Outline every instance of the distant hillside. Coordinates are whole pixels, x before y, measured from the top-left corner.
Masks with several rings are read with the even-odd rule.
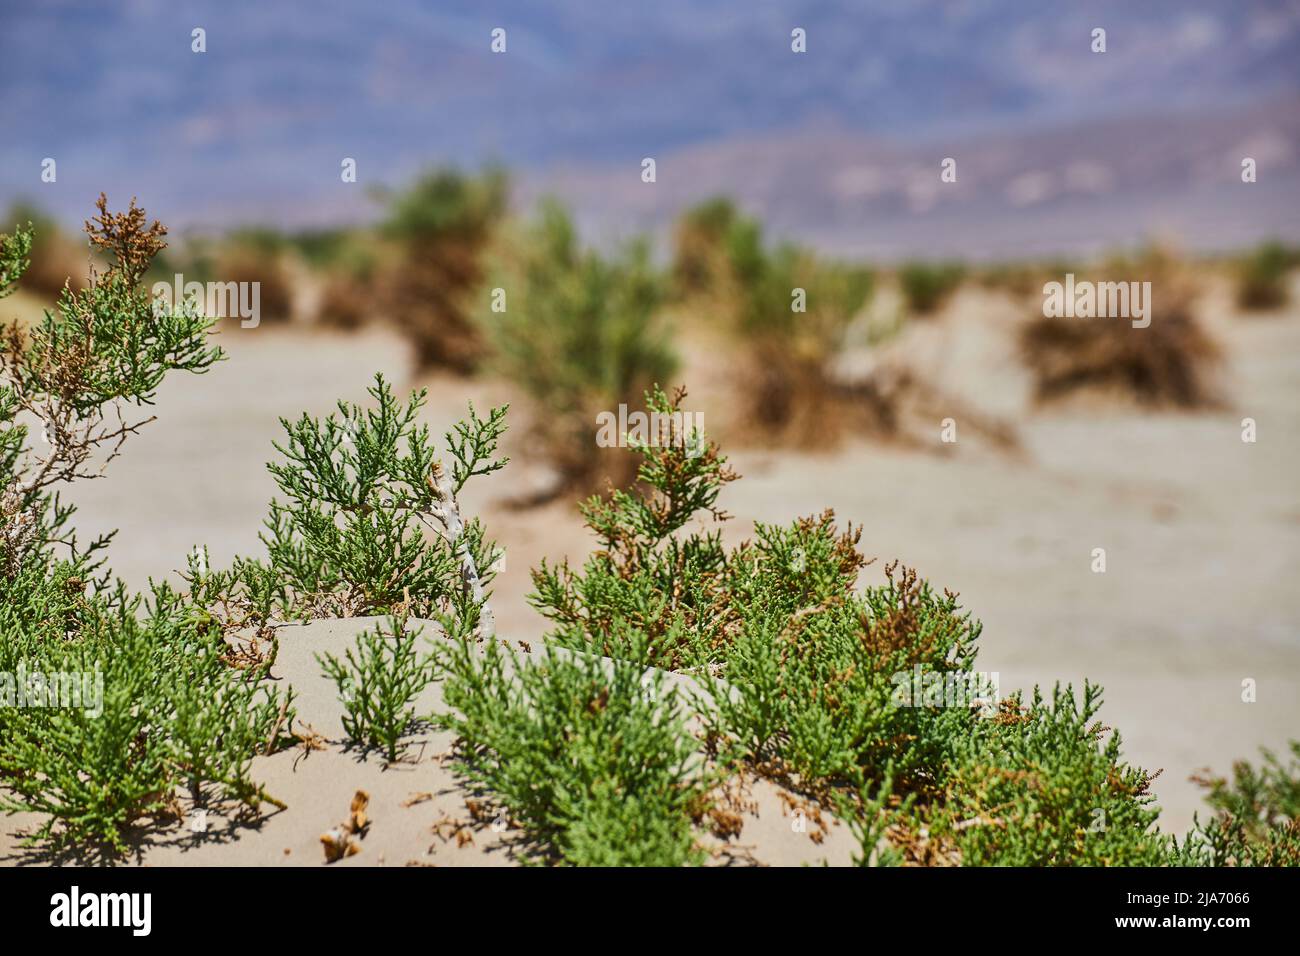
[[[572,166],[525,180],[518,193],[523,204],[548,191],[573,204],[586,228],[611,236],[642,229],[662,232],[685,206],[714,193],[729,193],[765,222],[774,235],[802,239],[839,252],[889,257],[919,254],[977,257],[1086,251],[1163,236],[1195,249],[1230,248],[1271,234],[1300,241],[1300,97],[1292,96],[1246,109],[1095,120],[1031,131],[936,138],[919,145],[821,128],[707,144],[657,156],[657,183],[642,184],[637,163],[612,168]],[[1242,184],[1240,162],[1247,155],[1258,161],[1258,183]],[[957,183],[940,182],[940,163],[945,156],[957,159]]]

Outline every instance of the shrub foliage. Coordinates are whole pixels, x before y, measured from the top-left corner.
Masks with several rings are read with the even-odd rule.
[[[130,594],[100,566],[107,537],[81,547],[71,529],[72,508],[61,501],[57,485],[92,477],[117,455],[124,441],[152,419],[139,417],[168,373],[203,373],[222,357],[207,341],[208,323],[189,305],[158,315],[142,282],[151,260],[164,246],[165,229],[133,204],[125,213],[110,213],[101,195],[96,218],[85,225],[92,245],[108,254],[111,266],[81,290],[65,287],[57,305],[33,329],[7,328],[0,365],[0,672],[6,675],[0,716],[0,807],[45,815],[36,837],[88,851],[124,852],[132,824],[181,812],[178,796],[236,798],[254,809],[270,798],[250,777],[251,758],[272,744],[290,700],[260,683],[264,670],[231,667],[221,633],[206,626],[183,596],[160,584],[145,597]],[[0,237],[0,297],[23,275],[31,239],[27,229]]]
[[[494,286],[508,292],[502,308],[495,310],[486,301],[480,313],[494,345],[501,370],[533,399],[539,414],[531,424],[532,434],[566,486],[589,492],[606,476],[620,483],[627,475],[626,456],[600,448],[593,440],[598,413],[616,412],[620,404],[635,406],[646,388],[673,375],[678,362],[657,312],[663,293],[662,281],[652,265],[646,242],[632,242],[610,258],[580,247],[574,224],[560,206],[548,202],[508,257],[502,259]]]
[[[847,411],[867,411],[836,379],[831,365],[844,347],[851,322],[873,292],[873,274],[866,268],[822,260],[808,250],[788,243],[768,249],[759,222],[740,213],[729,200],[716,198],[687,211],[678,226],[673,274],[678,295],[704,314],[718,314],[723,330],[734,340],[743,357],[737,383],[746,405],[742,416],[748,432],[769,442],[793,440],[804,445],[834,438],[837,424]]]

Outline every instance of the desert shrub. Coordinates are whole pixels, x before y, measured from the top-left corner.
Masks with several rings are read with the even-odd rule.
[[[462,637],[450,643],[441,656],[447,712],[439,717],[440,724],[457,735],[457,770],[473,784],[483,789],[524,832],[526,850],[534,859],[573,865],[610,866],[673,866],[701,862],[692,822],[705,805],[709,781],[700,766],[695,739],[687,732],[685,707],[676,688],[666,686],[664,674],[626,660],[604,661],[596,657],[553,651],[533,661],[490,642],[480,647]]]
[[[236,232],[224,239],[215,255],[214,276],[218,283],[258,283],[259,319],[274,322],[284,322],[292,318],[294,309],[294,283],[289,262],[290,246],[286,239],[277,232],[264,229],[244,229]]]
[[[595,442],[597,415],[604,412],[616,413],[620,404],[634,405],[644,390],[674,374],[677,363],[668,334],[656,315],[662,296],[662,282],[651,263],[646,242],[634,242],[608,259],[580,247],[572,221],[557,204],[547,203],[494,282],[508,294],[503,312],[484,306],[481,315],[491,337],[501,370],[534,400],[536,410],[530,432],[558,473],[562,487],[589,490],[605,477],[621,482],[628,457],[602,448]]]
[[[281,420],[288,438],[275,446],[284,459],[267,464],[284,498],[272,500],[261,538],[267,549],[265,559],[236,557],[228,568],[209,569],[206,549],[195,548],[183,575],[194,621],[223,634],[229,645],[228,660],[237,667],[260,667],[274,661],[275,622],[302,618],[380,615],[423,617],[488,638],[495,630],[487,593],[500,552],[484,535],[480,521],[464,517],[457,497],[470,479],[500,470],[508,461],[495,453],[505,426],[505,406],[494,409],[484,419],[473,409],[444,436],[445,457],[441,457],[427,426],[417,423],[428,393],[421,389],[400,402],[380,374],[371,388],[372,408],[340,401],[336,412],[317,420],[305,414],[296,421]],[[341,667],[405,667],[406,653],[385,659],[380,652],[385,636],[368,635],[354,658],[330,665],[334,674]],[[374,744],[375,709],[353,718],[360,741]],[[375,683],[385,694],[404,685],[405,678],[389,687]]]
[[[898,272],[898,281],[911,314],[922,316],[932,314],[940,308],[958,287],[965,276],[965,268],[959,263],[943,263],[909,262],[901,266]]]
[[[1198,819],[1183,844],[1181,863],[1210,866],[1300,866],[1300,740],[1290,743],[1291,759],[1286,763],[1266,749],[1261,750],[1262,760],[1258,768],[1246,760],[1234,763],[1232,780],[1211,775],[1208,771],[1192,778],[1208,791],[1206,799],[1213,812],[1210,819],[1203,823]]]
[[[659,415],[660,429],[645,443],[632,443],[645,453],[632,487],[589,498],[580,507],[586,523],[600,543],[600,549],[588,559],[582,572],[575,572],[566,560],[555,566],[544,561],[532,574],[535,591],[529,601],[556,626],[547,639],[560,646],[617,657],[627,656],[623,646],[629,628],[649,637],[640,662],[676,670],[706,660],[718,632],[713,628],[711,579],[724,568],[725,557],[718,534],[692,535],[679,541],[675,536],[697,512],[726,517],[715,505],[722,484],[734,477],[713,445],[695,446],[703,437],[685,434],[679,413],[685,393],[679,391],[672,402],[658,388],[646,395],[647,409]]]
[[[1094,719],[1101,703],[1101,688],[1088,683],[1079,702],[1070,688],[1055,688],[1050,702],[1035,688],[1031,702],[1024,707],[1018,694],[1004,701],[996,719],[976,721],[967,732],[954,738],[953,769],[941,799],[927,810],[928,834],[922,852],[943,854],[946,844],[966,866],[1154,866],[1168,862],[1171,842],[1154,827],[1159,814],[1148,791],[1153,776],[1122,761],[1120,736]]]
[[[381,284],[381,297],[385,310],[414,344],[417,364],[423,368],[441,367],[463,373],[471,371],[485,356],[485,343],[473,319],[473,301],[485,275],[485,256],[506,203],[507,181],[502,171],[490,168],[476,176],[453,171],[439,171],[425,175],[405,191],[391,198],[381,233],[400,247],[394,264],[385,271]]]
[[[93,258],[86,245],[65,234],[51,218],[32,205],[22,202],[12,205],[0,227],[16,227],[26,223],[27,230],[31,235],[30,262],[23,276],[23,288],[36,294],[46,301],[56,301],[67,283],[75,291],[83,291],[88,284]]]
[[[594,498],[586,506],[591,527],[618,537],[603,539],[609,551],[591,559],[586,579],[544,565],[535,574],[542,611],[562,625],[543,655],[531,660],[489,642],[479,647],[458,627],[439,654],[447,712],[437,719],[456,735],[459,770],[522,826],[528,851],[537,859],[581,865],[677,865],[701,861],[693,822],[706,810],[712,778],[697,755],[698,743],[687,731],[685,699],[651,663],[666,663],[672,651],[659,628],[672,613],[656,602],[655,581],[665,594],[672,592],[673,559],[660,560],[649,553],[670,550],[669,537],[699,508],[709,508],[724,468],[715,453],[690,457],[682,446],[672,454],[651,453],[639,476],[653,491],[616,491],[607,507]],[[665,413],[673,408],[661,391],[646,397],[651,408]],[[670,438],[671,418],[655,441]],[[624,588],[619,573],[636,579]],[[667,488],[674,496],[671,501],[658,497]],[[612,662],[598,655],[613,652]]]
[[[432,679],[428,657],[417,650],[416,641],[421,632],[421,627],[408,628],[406,618],[389,617],[386,622],[365,631],[358,637],[355,648],[346,648],[343,660],[330,653],[316,655],[325,675],[336,684],[344,707],[343,726],[350,739],[363,745],[380,749],[389,761],[398,760],[405,748],[402,742],[416,722],[415,700]]]
[[[713,197],[685,211],[675,227],[672,278],[674,293],[681,298],[716,293],[732,281],[728,249],[734,230],[742,227],[743,220],[732,201],[724,197]]]
[[[1016,697],[999,702],[996,676],[974,671],[980,626],[947,591],[938,592],[910,570],[888,565],[885,585],[857,587],[866,560],[857,549],[860,531],[838,528],[830,512],[782,526],[757,525],[753,540],[727,551],[716,532],[685,531],[695,516],[726,517],[717,504],[722,486],[734,477],[711,442],[700,453],[668,436],[636,446],[642,457],[637,486],[586,502],[582,510],[600,545],[580,570],[544,563],[534,572],[532,602],[553,624],[546,641],[583,653],[685,672],[703,689],[692,699],[716,768],[766,775],[845,817],[859,842],[861,862],[1078,864],[1163,862],[1171,847],[1154,829],[1148,775],[1123,763],[1117,734],[1107,738],[1094,720],[1100,691],[1089,686],[1079,707],[1068,690],[1023,706]],[[676,404],[656,391],[646,401],[669,424]],[[1077,831],[1095,823],[1100,810],[1107,827],[1082,839]]]
[[[1023,327],[1020,338],[1020,353],[1034,375],[1036,399],[1047,403],[1080,391],[1100,390],[1123,396],[1145,405],[1187,408],[1213,406],[1219,400],[1211,378],[1222,357],[1220,348],[1195,318],[1193,292],[1175,280],[1154,282],[1149,326],[1135,329],[1127,318],[1068,318],[1036,316]]]
[[[891,573],[888,585],[854,597],[847,574],[816,603],[773,586],[770,579],[781,574],[779,559],[761,543],[751,578],[736,583],[740,631],[719,673],[739,693],[717,695],[716,735],[733,739],[747,762],[768,767],[813,793],[882,781],[887,767],[896,786],[906,791],[937,794],[952,763],[954,744],[971,726],[970,706],[922,706],[920,701],[899,702],[899,687],[917,677],[965,687],[980,626],[961,614],[952,595],[937,596],[911,572]],[[817,523],[781,532],[763,528],[768,540],[816,531],[828,556],[832,527],[826,515]],[[840,537],[839,549],[853,549],[849,538]],[[820,613],[804,613],[808,607],[825,607]]]
[[[808,251],[786,243],[770,251],[764,247],[760,228],[752,221],[738,221],[729,234],[727,249],[735,301],[733,323],[747,356],[743,366],[749,433],[774,444],[793,440],[800,444],[834,443],[846,412],[857,404],[835,378],[830,365],[843,349],[850,322],[871,296],[874,275],[866,268],[821,260]]]
[[[201,374],[221,357],[219,350],[206,344],[208,323],[185,308],[158,315],[141,281],[153,256],[163,246],[166,230],[156,222],[146,229],[144,213],[133,205],[126,214],[108,214],[104,196],[100,195],[100,218],[86,226],[92,244],[112,255],[112,266],[79,293],[67,288],[60,295],[57,311],[48,311],[38,325],[24,331],[15,324],[6,329],[0,360],[0,407],[5,408],[5,487],[19,496],[19,509],[31,516],[33,508],[59,514],[51,489],[57,483],[91,476],[93,456],[103,453],[110,461],[126,438],[149,420],[129,421],[129,407],[149,404],[166,374],[177,369]],[[12,285],[22,273],[31,239],[21,230],[3,243],[5,285]],[[17,419],[20,411],[40,423],[43,451],[28,448],[28,426]]]
[[[220,634],[203,632],[188,622],[185,607],[176,594],[158,590],[143,616],[136,600],[115,608],[97,600],[81,601],[75,633],[58,641],[33,641],[23,630],[0,626],[0,671],[81,681],[81,705],[0,706],[0,783],[10,794],[0,793],[0,808],[38,812],[47,817],[35,836],[63,844],[100,844],[113,851],[126,851],[125,830],[142,817],[177,814],[176,790],[184,788],[197,798],[234,798],[255,809],[264,800],[276,802],[250,779],[252,757],[272,745],[279,716],[288,701],[258,682],[262,672],[240,672],[225,665]],[[66,588],[66,571],[56,567],[55,577]]]
[[[848,434],[915,443],[930,440],[932,420],[962,406],[962,419],[1001,450],[1015,450],[1018,440],[1009,425],[961,403],[895,350],[847,361],[852,349],[867,347],[875,351],[905,326],[901,310],[890,318],[864,310],[875,288],[875,273],[864,265],[827,260],[790,243],[767,248],[760,225],[724,203],[706,204],[686,216],[679,231],[678,272],[697,259],[710,265],[698,274],[711,291],[712,300],[687,302],[685,307],[723,316],[731,345],[739,352],[734,389],[741,399],[732,435],[758,444],[812,448],[833,446]],[[904,268],[904,275],[918,275],[918,283],[945,289],[962,277],[962,267],[952,264]]]
[[[1243,259],[1238,266],[1236,297],[1239,307],[1249,310],[1269,310],[1285,305],[1289,297],[1288,278],[1290,270],[1297,258],[1279,242],[1265,242]]]
[[[133,204],[126,213],[111,214],[102,195],[97,219],[86,224],[92,246],[107,252],[111,265],[83,290],[63,289],[57,307],[32,329],[7,329],[0,369],[0,675],[0,807],[44,814],[36,838],[119,854],[127,848],[126,830],[142,818],[178,813],[177,792],[239,800],[253,807],[270,798],[250,778],[251,757],[275,743],[276,729],[288,711],[290,700],[261,685],[265,670],[231,668],[222,634],[197,620],[188,601],[165,585],[154,586],[148,599],[130,594],[99,567],[105,537],[81,548],[71,527],[73,509],[60,500],[55,486],[96,474],[95,458],[113,459],[126,439],[151,420],[133,417],[132,408],[152,403],[161,382],[172,371],[203,372],[222,356],[205,342],[211,323],[187,309],[157,312],[142,281],[167,232]],[[0,298],[22,275],[31,240],[26,230],[0,237]],[[40,429],[41,445],[28,442],[34,429]]]
[[[338,329],[353,330],[363,327],[373,312],[373,301],[364,279],[359,277],[344,274],[331,276],[325,281],[315,319],[322,325]]]
[[[741,353],[736,388],[744,397],[739,432],[766,443],[833,444],[844,424],[870,428],[875,422],[874,410],[836,380],[831,364],[843,349],[852,320],[869,299],[874,285],[874,274],[866,267],[824,260],[791,243],[767,248],[759,222],[739,213],[731,201],[717,197],[687,211],[677,226],[674,274],[675,288],[694,310],[719,318],[721,327],[733,339]]]
[[[1081,265],[1062,259],[1047,261],[1014,261],[993,263],[978,269],[974,274],[981,287],[1005,291],[1013,296],[1038,298],[1042,293],[1044,284],[1067,273],[1079,274],[1086,271]]]
[[[288,613],[335,616],[390,614],[403,610],[424,618],[453,611],[478,618],[482,588],[490,582],[497,551],[484,537],[480,521],[463,522],[455,499],[470,478],[499,470],[507,461],[494,455],[505,426],[505,407],[493,409],[484,420],[471,407],[469,417],[444,436],[451,469],[444,468],[427,426],[417,423],[427,392],[413,392],[406,402],[398,401],[382,375],[369,390],[374,408],[339,401],[337,413],[318,420],[304,414],[296,423],[282,418],[287,440],[276,448],[286,460],[268,465],[285,501],[273,500],[262,537],[268,548],[269,569],[282,586]]]
[[[834,443],[845,425],[869,428],[877,424],[871,408],[860,402],[836,378],[831,365],[842,350],[851,321],[870,296],[873,274],[862,268],[820,261],[808,253],[787,245],[761,260],[745,300],[739,329],[747,346],[748,414],[751,433],[770,442],[794,441],[805,445]],[[796,311],[792,293],[798,288],[804,295],[803,311]]]

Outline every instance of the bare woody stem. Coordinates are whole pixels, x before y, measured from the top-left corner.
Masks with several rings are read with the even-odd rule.
[[[480,608],[478,633],[480,637],[491,641],[495,634],[495,626],[493,613],[485,598],[481,579],[473,556],[469,548],[461,541],[465,527],[452,489],[451,479],[438,461],[433,463],[430,474],[429,485],[435,500],[435,506],[432,510],[433,515],[438,518],[446,530],[449,543],[459,552],[462,579],[470,597]]]

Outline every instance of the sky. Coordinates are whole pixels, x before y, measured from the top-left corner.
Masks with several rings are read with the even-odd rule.
[[[1300,0],[1094,0],[818,0],[638,3],[561,0],[555,2],[288,0],[41,0],[0,0],[0,208],[22,196],[71,221],[81,218],[98,192],[138,195],[173,221],[211,223],[260,217],[285,222],[357,218],[372,208],[365,186],[402,183],[430,164],[503,162],[520,178],[544,181],[554,171],[601,169],[712,144],[844,134],[908,143],[946,136],[1007,134],[1133,115],[1240,109],[1300,90]],[[342,157],[356,158],[360,182],[346,189],[338,177]],[[1106,28],[1108,52],[1099,58],[1089,50],[1091,29]],[[791,29],[807,32],[807,54],[791,53]],[[57,183],[40,181],[43,159],[57,160]],[[206,30],[206,53],[191,51],[194,28]],[[491,52],[491,33],[505,29],[506,53]]]

